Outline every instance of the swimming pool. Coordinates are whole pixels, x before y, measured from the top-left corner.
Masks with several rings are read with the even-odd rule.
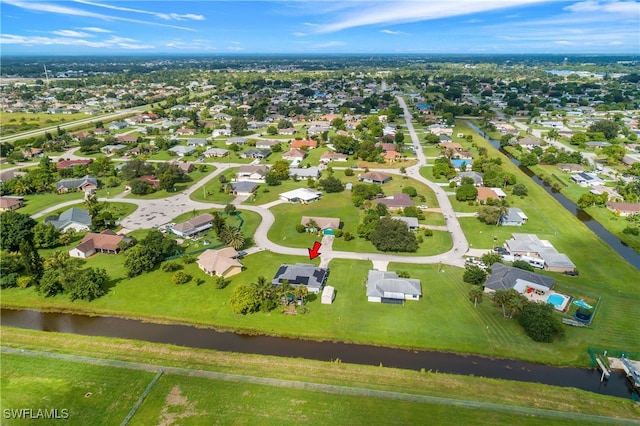
[[[552,305],[553,305],[556,310],[563,311],[569,301],[569,297],[559,293],[553,293],[548,296],[546,302]]]

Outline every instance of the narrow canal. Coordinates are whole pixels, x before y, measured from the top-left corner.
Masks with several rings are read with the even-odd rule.
[[[504,154],[536,183],[542,187],[567,210],[573,214],[600,238],[622,257],[637,269],[640,269],[640,254],[636,252],[631,248],[623,243],[621,240],[606,229],[586,212],[558,191],[554,189],[533,173],[528,167],[520,165],[519,161],[508,152],[501,148],[499,141],[493,139],[472,123],[466,120],[467,125],[477,133],[491,143],[497,149]]]
[[[346,363],[391,367],[420,371],[421,370],[538,383],[566,387],[573,387],[587,391],[619,397],[630,398],[633,390],[623,373],[614,372],[608,381],[600,383],[600,373],[596,370],[577,368],[548,366],[515,360],[497,359],[429,351],[411,350],[334,342],[320,342],[258,335],[252,336],[179,325],[157,324],[111,317],[95,317],[75,314],[47,313],[30,310],[18,310],[0,309],[0,321],[2,325],[36,330],[130,339],[198,348],[245,353],[310,359],[324,361],[339,360]]]

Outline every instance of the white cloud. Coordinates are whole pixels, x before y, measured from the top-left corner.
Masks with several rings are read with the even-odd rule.
[[[66,37],[91,37],[94,35],[83,32],[71,30],[58,30],[54,31],[51,31],[52,34],[61,36]]]
[[[303,37],[307,36],[307,33],[301,32],[293,32],[292,35],[296,37]]]
[[[599,1],[589,0],[572,4],[564,8],[565,11],[574,12],[603,13],[634,14],[640,14],[640,4],[635,1]]]
[[[232,51],[243,51],[246,50],[242,47],[238,46],[229,46],[228,45],[227,50]]]
[[[79,29],[91,32],[102,33],[111,33],[112,31],[105,29],[97,27],[83,27]]]
[[[322,48],[335,47],[342,46],[346,44],[345,42],[337,41],[328,41],[330,42],[318,43],[314,44],[309,47],[316,48]]]
[[[112,5],[93,2],[84,0],[73,0],[77,3],[114,10],[121,11],[152,15],[164,20],[176,20],[180,21],[189,20],[196,20],[198,21],[205,20],[205,16],[189,13],[190,14],[163,13],[151,11],[144,10]]]
[[[407,35],[407,33],[406,32],[396,31],[388,30],[384,29],[386,30],[382,30],[379,32],[391,35]]]
[[[140,44],[137,40],[126,38],[113,36],[108,39],[99,41],[97,40],[86,40],[81,38],[69,37],[26,36],[10,34],[0,34],[0,44],[13,44],[27,46],[46,46],[57,45],[109,49],[119,48],[122,49],[152,49],[156,46],[148,44]]]
[[[332,16],[330,21],[319,27],[318,32],[325,33],[334,32],[356,27],[374,25],[404,23],[438,19],[456,16],[461,16],[490,11],[558,1],[559,0],[488,0],[484,1],[470,0],[453,0],[438,2],[397,1],[389,2],[352,2],[353,8],[349,11],[344,11],[339,15]]]
[[[106,15],[75,8],[48,3],[31,2],[27,2],[20,0],[3,0],[4,3],[27,10],[42,13],[49,13],[66,15],[71,16],[78,16],[99,19],[105,21],[119,21],[172,28],[190,31],[194,31],[193,29],[186,27],[172,25],[146,21],[142,20],[126,18],[110,15]]]

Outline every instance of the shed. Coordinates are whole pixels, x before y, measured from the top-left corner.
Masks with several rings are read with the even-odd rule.
[[[333,301],[335,297],[335,288],[331,286],[325,286],[322,292],[321,299],[321,303],[324,304],[332,304]]]

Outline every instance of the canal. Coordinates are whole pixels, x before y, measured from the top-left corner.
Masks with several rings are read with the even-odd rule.
[[[528,167],[520,165],[519,161],[508,152],[501,148],[499,141],[493,139],[472,123],[466,120],[466,124],[477,133],[491,143],[497,149],[504,154],[516,165],[536,183],[542,187],[567,210],[573,214],[600,238],[622,257],[637,269],[640,270],[640,255],[605,228],[591,216],[561,193],[550,186],[532,172]]]
[[[130,339],[221,351],[299,358],[324,361],[339,361],[346,363],[391,367],[419,371],[421,370],[482,377],[540,383],[565,387],[572,387],[601,394],[627,398],[631,397],[633,389],[623,373],[614,372],[609,380],[601,383],[599,371],[580,368],[550,366],[520,361],[431,351],[411,350],[325,341],[321,342],[260,335],[244,335],[189,326],[158,324],[112,317],[101,317],[60,313],[48,313],[31,310],[18,310],[0,309],[1,325],[44,331]]]

